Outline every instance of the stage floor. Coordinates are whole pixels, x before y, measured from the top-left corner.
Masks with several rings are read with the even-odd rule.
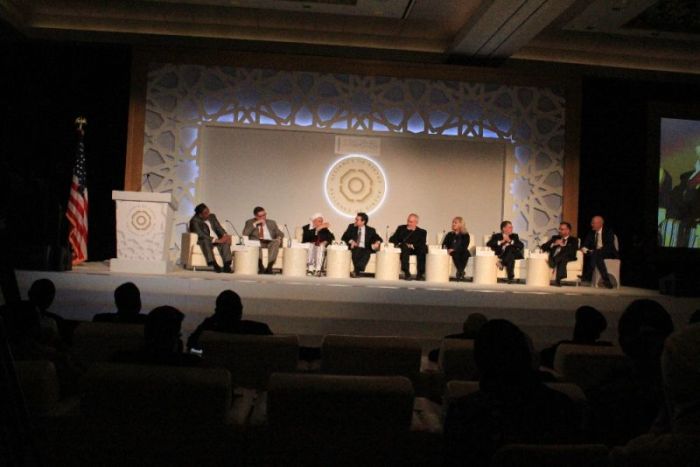
[[[602,311],[608,320],[608,328],[602,338],[615,341],[617,320],[627,305],[637,298],[650,298],[658,301],[669,310],[677,327],[685,326],[692,312],[700,308],[700,299],[664,296],[657,291],[626,287],[611,290],[586,287],[534,287],[518,284],[479,285],[468,282],[451,282],[447,284],[433,284],[415,281],[379,281],[373,278],[337,279],[308,277],[292,278],[276,275],[245,276],[201,271],[178,270],[164,275],[127,274],[110,272],[107,262],[91,262],[78,266],[69,272],[17,271],[17,277],[23,297],[33,281],[43,277],[51,279],[57,286],[57,296],[51,310],[69,319],[90,320],[95,313],[114,311],[113,290],[123,282],[132,281],[141,289],[144,313],[159,305],[174,305],[187,315],[182,329],[186,335],[213,310],[216,296],[224,289],[233,289],[243,298],[244,318],[266,321],[276,334],[298,334],[303,345],[318,345],[324,334],[397,335],[418,338],[426,349],[436,346],[444,335],[459,332],[464,319],[472,312],[478,311],[490,318],[510,319],[529,334],[538,348],[571,336],[576,308],[582,305],[592,305]]]

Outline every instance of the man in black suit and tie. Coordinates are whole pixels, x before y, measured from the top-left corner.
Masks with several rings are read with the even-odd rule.
[[[619,258],[614,233],[610,228],[604,228],[604,220],[602,216],[594,216],[591,221],[591,226],[592,230],[586,236],[581,249],[584,254],[584,265],[583,274],[580,279],[585,282],[591,282],[594,268],[598,269],[602,277],[603,282],[606,288],[612,288],[613,286],[608,275],[604,260],[607,258]]]
[[[427,231],[417,226],[419,218],[417,214],[412,213],[408,215],[407,224],[398,226],[394,234],[390,237],[389,242],[394,244],[401,249],[400,257],[402,270],[407,281],[412,279],[409,268],[409,261],[410,255],[415,255],[417,259],[417,280],[424,280],[427,245],[426,243]]]
[[[232,272],[231,267],[232,258],[231,247],[231,237],[221,225],[214,214],[210,213],[209,209],[203,202],[195,207],[195,214],[191,219],[189,223],[189,232],[196,233],[198,237],[197,241],[209,266],[213,267],[217,273],[222,272],[222,268],[214,261],[213,249],[214,245],[218,248],[223,261],[223,272]]]
[[[514,268],[515,260],[523,258],[523,250],[524,246],[516,233],[513,233],[513,227],[510,221],[504,220],[500,226],[501,232],[493,234],[487,244],[495,253],[498,257],[500,262],[499,269],[505,267],[507,272],[507,277],[508,283],[514,282]]]
[[[567,263],[571,261],[575,261],[578,248],[578,238],[574,237],[570,235],[571,228],[571,224],[567,222],[561,222],[559,226],[559,235],[555,235],[548,241],[541,246],[542,251],[549,252],[549,267],[555,269],[555,286],[561,287],[561,280],[567,277]]]
[[[367,213],[359,212],[356,216],[354,224],[350,224],[341,238],[349,247],[352,253],[353,269],[350,277],[358,277],[364,270],[372,253],[378,250],[383,239],[377,234],[375,229],[366,225],[368,221]]]

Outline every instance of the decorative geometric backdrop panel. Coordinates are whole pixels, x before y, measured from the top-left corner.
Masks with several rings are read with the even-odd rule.
[[[237,126],[280,127],[365,135],[399,134],[403,133],[474,139],[497,139],[509,144],[504,200],[504,216],[512,220],[516,230],[533,246],[555,231],[561,218],[565,121],[565,100],[561,89],[479,83],[308,72],[296,72],[249,68],[162,64],[151,64],[148,77],[143,173],[151,176],[144,177],[142,189],[172,193],[179,204],[176,233],[184,231],[184,223],[191,217],[195,201],[202,125],[212,122],[225,123]],[[179,242],[179,235],[173,235],[174,243]]]

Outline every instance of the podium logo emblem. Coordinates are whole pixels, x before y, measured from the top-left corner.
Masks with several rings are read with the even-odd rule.
[[[130,221],[129,225],[132,232],[141,234],[146,232],[152,228],[153,222],[153,213],[149,210],[142,207],[135,209],[131,212]]]
[[[331,166],[326,174],[324,185],[327,202],[340,214],[347,217],[353,217],[358,212],[364,212],[371,214],[379,208],[385,199],[387,191],[387,181],[383,170],[375,161],[364,155],[352,154],[338,160]]]

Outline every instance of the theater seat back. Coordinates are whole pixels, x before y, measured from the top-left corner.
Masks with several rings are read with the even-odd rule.
[[[116,353],[122,351],[135,351],[141,348],[144,342],[144,326],[139,324],[105,323],[81,322],[74,331],[71,352],[76,361],[87,367],[99,362],[109,362]]]
[[[446,381],[457,380],[477,380],[477,370],[474,358],[474,341],[465,339],[443,339],[441,346],[439,358],[439,366],[443,373]]]
[[[595,387],[611,375],[618,374],[627,370],[631,364],[630,359],[623,354],[620,348],[612,346],[593,346],[569,344],[560,344],[557,349],[554,361],[554,369],[563,376],[564,381],[575,383],[585,391]]]

